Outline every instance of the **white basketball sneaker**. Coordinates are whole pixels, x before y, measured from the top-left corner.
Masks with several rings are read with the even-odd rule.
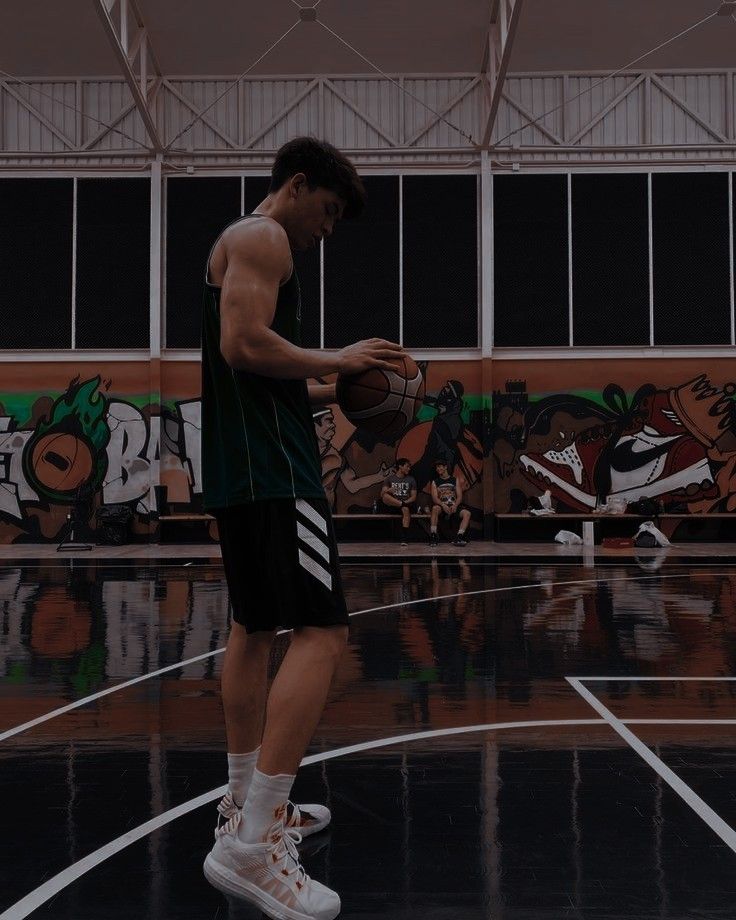
[[[205,859],[203,868],[205,876],[212,885],[224,893],[241,898],[255,905],[273,920],[334,920],[340,912],[341,904],[338,894],[308,876],[300,863],[295,844],[301,841],[301,835],[293,829],[285,829],[283,812],[270,829],[265,843],[245,844],[238,839],[237,830],[242,817],[239,812],[215,832],[215,845]]]
[[[298,805],[289,801],[286,808],[285,821],[286,828],[297,830],[303,839],[324,830],[330,822],[331,814],[327,807],[317,804]],[[228,791],[217,806],[218,814],[218,828],[226,821],[232,818],[241,811]]]

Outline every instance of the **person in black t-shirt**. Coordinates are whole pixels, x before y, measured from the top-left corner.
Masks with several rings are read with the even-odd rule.
[[[411,462],[403,457],[396,460],[396,472],[386,478],[381,491],[381,500],[387,511],[391,513],[402,514],[402,546],[407,545],[408,535],[411,519],[411,511],[417,496],[417,482],[411,474]]]
[[[446,460],[438,459],[434,462],[436,474],[431,483],[431,493],[433,502],[431,517],[430,545],[434,546],[439,544],[438,523],[441,515],[445,515],[451,520],[458,519],[459,525],[458,532],[453,544],[459,546],[467,545],[466,531],[471,517],[470,511],[462,505],[462,487],[456,476],[450,475]]]

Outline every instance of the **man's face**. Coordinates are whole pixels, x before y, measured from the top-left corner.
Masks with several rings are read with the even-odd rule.
[[[334,420],[334,415],[330,412],[322,416],[317,420],[316,431],[318,438],[327,441],[331,440],[334,435],[336,430]]]
[[[447,478],[448,473],[448,469],[446,464],[437,464],[436,469],[437,473],[440,478]]]
[[[409,474],[411,467],[410,463],[407,463],[399,465],[398,470],[404,477]]]
[[[311,190],[302,174],[292,177],[291,184],[293,208],[287,231],[293,248],[304,251],[317,247],[321,239],[329,237],[344,212],[345,202],[336,192],[321,187]]]

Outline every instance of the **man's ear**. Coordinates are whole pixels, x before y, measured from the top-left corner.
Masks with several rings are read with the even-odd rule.
[[[289,180],[290,196],[296,198],[303,190],[308,188],[306,175],[303,173],[297,173]]]

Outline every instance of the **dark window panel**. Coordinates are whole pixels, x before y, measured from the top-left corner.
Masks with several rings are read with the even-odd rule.
[[[0,184],[0,348],[71,348],[73,197],[73,179],[8,179],[2,178]]]
[[[76,346],[80,348],[145,348],[149,347],[150,257],[150,181],[146,178],[116,178],[112,179],[79,179],[77,189],[77,275],[76,298]]]
[[[320,348],[320,258],[318,248],[305,252],[297,252],[293,253],[294,264],[299,280],[301,304],[301,334],[302,346],[308,348]]]
[[[410,347],[476,347],[478,343],[478,296],[477,181],[475,176],[442,175],[438,176],[408,176],[403,179],[404,343]]]
[[[339,222],[332,237],[324,242],[325,347],[340,347],[362,339],[378,336],[398,342],[399,329],[399,177],[379,177],[364,178],[368,200],[364,212],[359,219]]]
[[[568,218],[567,209],[567,177],[563,175],[537,175],[533,176],[499,176],[494,179],[494,276],[495,325],[494,342],[496,346],[563,346],[569,344]]]
[[[247,214],[252,212],[267,196],[270,183],[270,177],[264,176],[245,176],[244,181],[243,199],[244,201],[244,213]]]
[[[206,261],[213,243],[226,225],[240,215],[240,196],[241,182],[239,177],[191,178],[177,178],[167,179],[166,325],[166,343],[168,347],[198,348],[200,344],[201,309]]]
[[[654,281],[654,340],[657,345],[729,344],[730,340],[730,282],[728,204],[728,177],[726,173],[653,174],[652,187]]]
[[[648,223],[648,180],[645,174],[610,174],[606,175],[572,175],[573,333],[574,345],[649,345],[649,246]]]

